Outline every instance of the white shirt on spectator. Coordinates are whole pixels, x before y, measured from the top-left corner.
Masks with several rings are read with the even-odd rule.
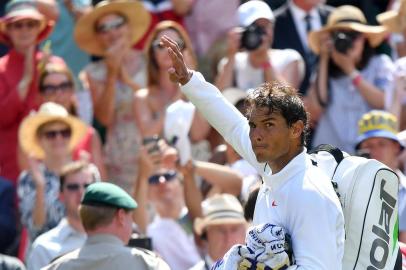
[[[172,269],[181,270],[186,270],[193,266],[201,259],[194,241],[192,227],[188,233],[177,220],[166,218],[162,218],[157,215],[154,219],[152,223],[147,226],[147,235],[151,237],[153,248]]]
[[[235,56],[234,75],[235,87],[246,91],[249,89],[254,88],[265,82],[264,77],[264,73],[263,69],[259,68],[254,68],[251,64],[248,58],[248,52],[244,51],[242,52],[238,52]],[[304,75],[304,64],[302,56],[296,51],[292,49],[285,49],[281,50],[277,49],[269,49],[268,52],[269,57],[271,60],[271,65],[274,70],[279,73],[283,72],[286,67],[291,63],[296,61],[300,61],[300,73]],[[220,61],[218,69],[222,70],[227,62],[227,58],[224,58]]]
[[[37,270],[49,264],[53,260],[58,257],[74,250],[81,247],[84,243],[86,239],[86,233],[79,232],[69,225],[67,219],[63,218],[56,227],[41,235],[37,237],[32,246],[32,249],[27,260],[27,270]]]
[[[213,261],[209,255],[204,256],[204,259],[201,260],[195,265],[191,268],[188,270],[207,270],[211,269],[215,262]]]
[[[320,15],[317,9],[317,6],[312,9],[308,12],[305,11],[300,8],[291,0],[287,3],[289,3],[289,8],[291,12],[296,29],[300,38],[302,44],[304,48],[308,50],[309,49],[308,44],[307,32],[306,27],[305,17],[308,13],[309,14],[311,18],[310,22],[312,31],[317,30],[319,30],[322,26]]]
[[[240,159],[229,165],[231,169],[238,171],[243,177],[243,179],[241,191],[241,201],[246,202],[249,196],[249,195],[253,188],[256,184],[261,182],[261,179],[257,171],[250,163],[243,159]]]

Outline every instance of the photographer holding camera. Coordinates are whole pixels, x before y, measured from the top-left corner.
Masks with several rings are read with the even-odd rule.
[[[304,75],[304,62],[299,53],[291,49],[278,50],[274,49],[270,49],[273,39],[273,32],[274,16],[270,8],[265,2],[257,0],[252,0],[240,5],[238,9],[238,17],[240,26],[233,29],[228,33],[227,56],[220,61],[218,69],[218,74],[214,84],[221,90],[231,87],[235,87],[246,90],[255,87],[264,82],[275,80],[283,80],[289,83],[296,88],[299,87]]]
[[[387,55],[376,55],[373,48],[379,45],[387,35],[386,29],[381,26],[371,26],[366,24],[366,19],[360,10],[354,6],[344,5],[334,10],[330,15],[326,26],[318,31],[310,32],[309,37],[309,46],[315,53],[320,55],[319,66],[312,79],[312,83],[308,93],[309,100],[308,109],[314,122],[318,121],[312,144],[330,143],[349,153],[353,153],[357,134],[357,122],[363,114],[373,109],[383,109],[388,107],[388,103],[385,99],[385,92],[392,90],[393,76],[393,63]]]

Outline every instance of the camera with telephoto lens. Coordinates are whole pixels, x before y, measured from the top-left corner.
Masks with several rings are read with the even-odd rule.
[[[344,54],[351,48],[352,48],[354,40],[359,36],[359,33],[354,31],[337,31],[332,33],[332,37],[334,46],[337,51]]]
[[[250,51],[257,49],[262,43],[262,38],[265,33],[265,32],[264,28],[254,23],[246,27],[242,33],[241,42],[241,48],[246,49]]]

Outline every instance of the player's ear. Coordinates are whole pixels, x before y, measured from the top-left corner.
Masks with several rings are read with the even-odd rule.
[[[290,137],[293,139],[298,138],[302,135],[304,128],[304,124],[302,120],[299,120],[297,121],[291,125],[290,130]]]

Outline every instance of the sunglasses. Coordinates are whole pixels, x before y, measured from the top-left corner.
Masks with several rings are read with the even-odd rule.
[[[59,134],[63,139],[67,139],[71,137],[71,129],[67,128],[68,129],[58,130],[53,130],[45,131],[43,132],[43,136],[47,139],[51,140],[56,138]]]
[[[12,29],[20,30],[24,28],[31,29],[38,27],[39,27],[40,23],[39,21],[34,20],[31,20],[27,21],[19,21],[8,24],[7,23],[7,28]]]
[[[126,22],[127,21],[123,18],[117,18],[117,19],[107,22],[103,24],[98,25],[95,30],[97,34],[98,33],[103,34],[110,32],[112,30],[116,30],[123,26]]]
[[[161,174],[157,174],[150,176],[148,180],[149,184],[154,185],[156,185],[160,183],[167,182],[171,181],[175,179],[177,175],[177,172],[175,171],[169,171],[169,172]],[[165,180],[164,182],[162,178],[166,179]]]
[[[41,88],[41,92],[45,94],[50,94],[55,92],[59,90],[63,91],[63,92],[72,90],[73,86],[73,83],[68,81],[57,84],[50,84],[42,85]]]
[[[83,185],[76,183],[69,183],[71,184],[66,184],[65,187],[68,191],[78,191],[80,188],[81,186],[84,190],[85,189],[90,185],[90,183],[82,184]]]
[[[162,50],[166,48],[163,44],[161,44],[160,40],[156,40],[152,42],[152,47],[155,49]],[[177,40],[176,42],[181,52],[182,51],[185,49],[186,49],[186,45],[184,41],[182,40]]]
[[[338,30],[330,33],[330,34],[333,38],[333,39],[340,35],[342,35],[347,37],[353,40],[360,36],[361,34],[360,32],[349,30]]]

